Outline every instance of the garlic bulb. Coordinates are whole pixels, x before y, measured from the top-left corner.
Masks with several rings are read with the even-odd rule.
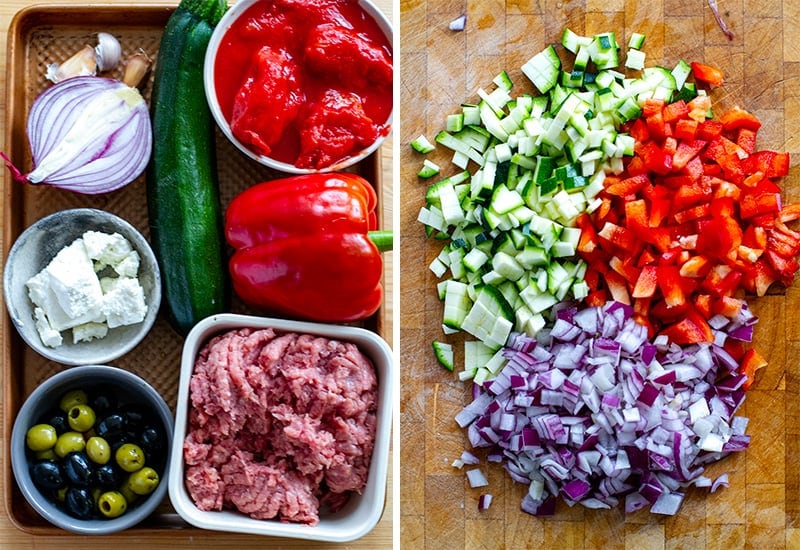
[[[99,32],[97,36],[97,43],[95,50],[98,70],[102,72],[115,69],[119,63],[122,53],[121,46],[118,40],[114,36],[109,33],[103,32]]]

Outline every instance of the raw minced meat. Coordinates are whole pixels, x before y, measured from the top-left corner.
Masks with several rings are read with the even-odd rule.
[[[187,434],[184,442],[185,484],[192,498],[200,510],[236,509],[257,519],[277,518],[282,521],[315,524],[319,521],[319,508],[324,505],[334,512],[344,506],[350,494],[362,491],[366,483],[376,430],[377,380],[373,364],[354,344],[306,334],[282,333],[269,329],[237,329],[213,338],[200,350],[190,383],[191,406]]]

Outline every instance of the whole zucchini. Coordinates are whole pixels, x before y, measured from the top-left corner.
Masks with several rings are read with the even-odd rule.
[[[184,336],[201,318],[223,311],[227,306],[227,292],[221,208],[216,168],[214,123],[203,92],[203,68],[205,53],[213,30],[227,8],[226,0],[182,0],[169,19],[163,32],[155,68],[151,104],[153,139],[153,154],[146,173],[147,199],[152,244],[161,270],[163,303],[172,326]]]

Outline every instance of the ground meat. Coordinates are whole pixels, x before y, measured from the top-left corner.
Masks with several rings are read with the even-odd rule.
[[[189,424],[184,443],[184,459],[186,463],[186,487],[200,510],[236,509],[257,519],[277,518],[282,521],[315,524],[319,521],[319,508],[323,505],[334,511],[343,507],[352,492],[360,493],[366,482],[375,437],[377,400],[377,380],[373,364],[355,345],[305,334],[279,333],[269,329],[239,329],[215,337],[200,350],[191,380]]]

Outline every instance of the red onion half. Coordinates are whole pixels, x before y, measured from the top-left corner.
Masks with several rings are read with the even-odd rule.
[[[27,130],[34,167],[28,174],[24,174],[2,155],[16,180],[34,184],[45,184],[85,194],[95,194],[113,191],[130,183],[143,172],[148,162],[152,146],[152,135],[148,107],[138,90],[118,80],[94,76],[78,76],[59,82],[37,96],[28,115]]]
[[[749,335],[740,327],[753,325],[757,318],[745,307],[737,320],[717,323],[715,343],[680,347],[661,338],[649,342],[645,328],[633,321],[631,308],[613,301],[602,307],[564,307],[556,312],[553,326],[539,333],[535,339],[519,334],[512,335],[503,353],[508,361],[496,377],[474,392],[474,399],[455,418],[467,432],[471,446],[489,448],[490,461],[501,461],[512,479],[530,487],[521,504],[523,511],[539,515],[553,514],[558,496],[571,505],[578,503],[590,508],[612,508],[623,499],[627,513],[649,506],[652,513],[673,514],[680,508],[685,488],[692,485],[714,489],[728,484],[727,476],[713,482],[702,475],[705,465],[748,446],[750,437],[745,434],[746,419],[735,415],[745,396],[742,386],[746,377],[722,347],[731,332],[737,340]]]

